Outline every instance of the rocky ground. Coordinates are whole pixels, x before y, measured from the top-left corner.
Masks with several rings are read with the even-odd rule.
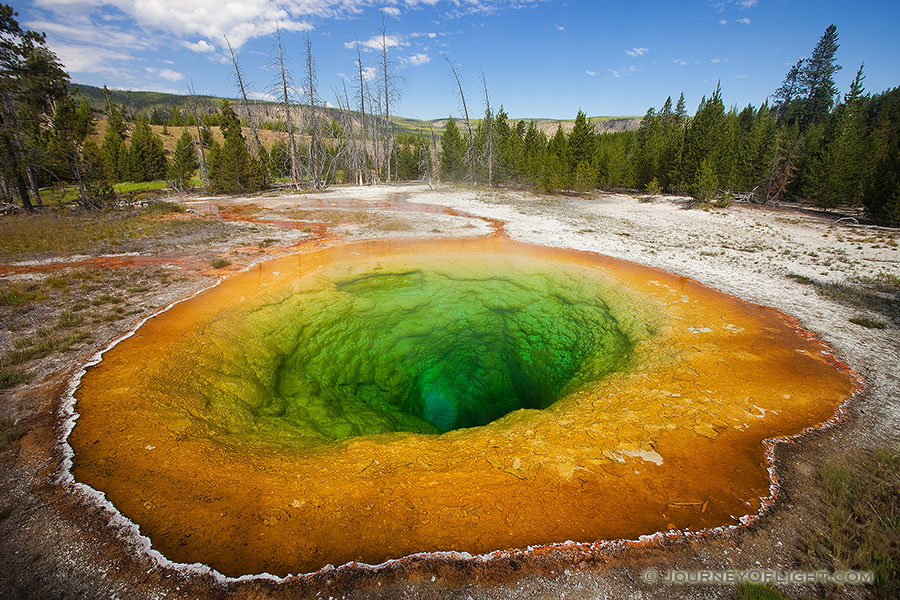
[[[822,535],[825,517],[818,475],[823,465],[844,461],[877,448],[897,448],[900,437],[900,335],[900,251],[897,231],[837,224],[835,216],[783,207],[688,208],[687,199],[622,195],[538,196],[514,191],[416,186],[380,186],[295,195],[274,194],[245,198],[170,198],[185,203],[188,211],[135,214],[96,233],[86,224],[67,234],[57,222],[4,223],[0,268],[0,420],[0,598],[106,597],[590,598],[689,598],[732,597],[732,587],[647,584],[640,577],[647,570],[687,569],[810,568],[810,538]],[[551,551],[506,553],[489,559],[423,558],[397,562],[374,571],[357,568],[337,569],[279,583],[263,579],[225,582],[197,569],[166,567],[145,551],[141,542],[92,501],[61,483],[61,401],[69,380],[91,356],[151,314],[237,270],[272,255],[355,239],[488,234],[501,228],[517,241],[594,251],[677,273],[750,301],[782,309],[818,335],[865,380],[865,390],[849,402],[842,423],[778,448],[777,463],[783,487],[774,508],[751,526],[719,535],[686,537],[646,544],[607,544],[591,550],[564,548]],[[864,597],[864,588],[782,587],[792,597]]]

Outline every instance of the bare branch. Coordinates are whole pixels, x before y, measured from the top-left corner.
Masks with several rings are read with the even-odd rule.
[[[477,167],[474,146],[474,142],[471,124],[463,91],[458,73],[446,53],[441,52],[442,55],[451,69],[452,74],[457,84],[458,89],[463,108],[468,137],[468,150],[471,166],[471,178],[473,183],[477,184]]]

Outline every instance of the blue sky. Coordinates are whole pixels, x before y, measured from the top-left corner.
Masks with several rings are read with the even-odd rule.
[[[120,88],[184,93],[191,80],[198,93],[232,96],[236,93],[222,34],[230,38],[255,96],[263,97],[274,79],[272,63],[275,21],[280,24],[289,67],[300,81],[305,35],[310,35],[318,68],[319,91],[325,100],[335,103],[334,89],[342,87],[342,78],[356,74],[355,38],[365,43],[378,33],[383,10],[392,59],[402,97],[392,112],[416,118],[440,118],[460,111],[443,52],[457,64],[472,112],[482,111],[481,71],[486,77],[493,106],[503,104],[512,117],[572,118],[579,108],[591,115],[639,115],[684,91],[690,113],[721,79],[726,105],[760,104],[779,85],[791,63],[809,54],[828,24],[836,23],[840,37],[838,86],[846,91],[860,63],[865,62],[866,90],[877,91],[900,85],[900,1],[861,2],[749,0],[642,1],[536,0],[34,0],[13,3],[23,26],[47,33],[48,44],[60,57],[76,82]],[[370,73],[378,60],[377,51],[364,51],[362,63]]]

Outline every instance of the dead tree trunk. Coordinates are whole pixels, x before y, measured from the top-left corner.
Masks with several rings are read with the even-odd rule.
[[[280,34],[280,29],[276,22],[278,60],[280,69],[282,89],[283,106],[285,114],[285,122],[287,130],[289,143],[288,148],[291,165],[291,172],[292,182],[295,190],[299,190],[299,179],[295,147],[295,141],[291,111],[290,101],[288,91],[288,77],[284,65],[284,57]]]
[[[431,142],[430,151],[431,165],[432,179],[440,183],[440,175],[437,151],[437,142],[433,126],[430,128],[431,132]]]
[[[381,31],[382,43],[381,41],[384,101],[385,128],[386,158],[386,180],[389,184],[391,180],[391,154],[393,143],[390,118],[390,97],[389,78],[387,54],[386,32],[383,11],[382,14],[382,22]]]
[[[321,168],[320,162],[322,158],[319,154],[321,150],[321,143],[319,139],[319,128],[315,90],[317,81],[310,37],[307,33],[306,40],[306,61],[307,71],[305,83],[308,98],[309,114],[308,122],[310,130],[310,147],[308,158],[313,182],[316,189],[322,189]]]
[[[370,112],[372,112],[373,148],[373,157],[375,170],[374,181],[376,184],[380,179],[380,175],[379,171],[381,163],[380,160],[381,136],[382,108],[380,83],[376,80],[376,92],[374,97],[369,93],[370,107]]]
[[[197,142],[198,152],[200,159],[201,178],[205,186],[209,184],[209,179],[208,168],[205,157],[205,150],[203,146],[203,141],[200,124],[200,119],[196,107],[196,99],[192,81],[188,88],[191,98],[190,105],[191,111],[194,117],[197,134]]]
[[[447,55],[442,53],[451,70],[457,84],[458,89],[463,108],[468,138],[468,153],[470,158],[471,170],[471,178],[473,183],[477,185],[477,165],[474,146],[474,139],[464,94],[458,74],[454,66]]]
[[[364,178],[363,171],[368,171],[368,164],[367,155],[368,151],[366,115],[363,70],[361,60],[361,55],[359,42],[357,38],[356,45],[358,58],[359,96],[361,118],[360,122],[361,126],[363,165],[363,169],[361,169],[359,183],[361,186],[364,182]]]
[[[223,36],[229,49],[231,55],[236,77],[241,93],[249,127],[255,144],[256,156],[259,160],[264,154],[263,150],[251,111],[243,79],[243,75],[239,67],[235,54],[227,36]],[[264,185],[268,185],[268,171],[263,167],[263,179]]]
[[[482,69],[482,78],[486,108],[485,115],[486,137],[485,142],[486,150],[488,186],[492,188],[493,182],[493,164],[492,115],[484,71]]]
[[[30,166],[26,168],[26,173],[28,181],[31,191],[34,196],[35,202],[36,207],[43,207],[42,200],[36,178],[34,172],[33,167]]]

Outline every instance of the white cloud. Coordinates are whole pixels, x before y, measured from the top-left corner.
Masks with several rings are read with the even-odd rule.
[[[55,52],[69,73],[104,73],[117,76],[121,76],[124,72],[121,67],[114,64],[120,62],[133,61],[134,57],[128,54],[108,49],[82,45],[55,42],[48,45]]]
[[[398,17],[404,8],[415,8],[440,5],[440,0],[311,0],[38,0],[33,0],[36,7],[54,13],[60,23],[67,22],[70,16],[95,16],[98,20],[109,14],[109,6],[135,21],[139,28],[169,33],[180,41],[200,37],[216,43],[226,34],[233,45],[237,49],[250,39],[274,34],[277,23],[283,31],[305,31],[312,28],[310,21],[316,19],[334,19],[360,15],[365,8],[380,7],[390,16]],[[446,0],[453,8],[448,15],[453,16],[496,13],[501,10],[533,6],[542,0]]]
[[[617,70],[610,68],[607,70],[616,78],[620,78],[621,75],[620,74]]]
[[[722,60],[719,58],[714,58],[710,60],[711,63],[715,63],[716,64],[720,62]]]
[[[727,20],[725,19],[720,19],[719,22],[720,25],[725,25],[727,24]]]
[[[556,23],[555,28],[560,31],[565,31],[565,27],[557,24]]]
[[[376,68],[371,66],[369,67],[363,67],[362,71],[362,75],[364,80],[369,81],[374,80],[376,73]]]
[[[431,59],[427,54],[423,53],[419,53],[411,56],[407,59],[410,64],[417,66],[428,63]]]
[[[169,81],[176,82],[184,78],[183,74],[168,68],[158,69],[151,67],[144,67],[147,72],[158,76]]]
[[[171,69],[165,68],[158,71],[158,75],[164,79],[174,82],[178,81],[184,78],[183,74]]]
[[[758,0],[716,0],[709,3],[719,12],[720,12],[732,6],[742,9],[740,10],[751,8],[757,5]]]
[[[66,23],[43,20],[33,20],[25,23],[30,29],[47,33],[50,39],[59,39],[68,42],[74,42],[98,45],[118,50],[122,48],[143,49],[148,47],[148,42],[145,38],[106,24],[100,25],[95,25],[83,15],[68,18]]]
[[[595,71],[587,70],[585,72],[588,76],[594,77],[598,74]]]
[[[749,25],[751,24],[751,20],[748,18],[740,18],[742,19],[737,19],[736,22],[744,24]]]
[[[674,59],[672,62],[681,66],[685,66],[689,63],[686,60],[682,59]]]
[[[184,42],[183,45],[190,50],[201,53],[207,53],[216,51],[214,46],[206,41],[201,39],[194,43],[188,42]]]
[[[198,36],[211,40],[220,40],[226,34],[234,47],[240,47],[249,39],[275,33],[276,23],[285,31],[304,31],[312,28],[306,21],[311,18],[331,18],[359,12],[361,5],[372,4],[367,0],[189,0],[50,0],[36,0],[36,6],[53,11],[61,20],[72,15],[75,11],[83,17],[94,15],[101,16],[100,10],[104,7],[114,7],[135,21],[140,28],[168,33],[179,39]],[[98,30],[97,25],[89,24],[86,30]]]
[[[625,50],[625,53],[630,56],[642,56],[648,52],[649,52],[649,48],[639,47],[635,47],[629,50]]]
[[[248,92],[247,94],[248,98],[258,100],[270,101],[271,102],[276,100],[276,98],[273,94],[266,92]]]
[[[404,41],[402,37],[395,35],[386,35],[383,40],[381,35],[375,35],[367,40],[359,42],[360,47],[368,51],[375,50],[381,50],[383,41],[387,48],[406,46],[411,45]],[[344,43],[345,48],[350,49],[356,48],[357,41],[353,40]]]

